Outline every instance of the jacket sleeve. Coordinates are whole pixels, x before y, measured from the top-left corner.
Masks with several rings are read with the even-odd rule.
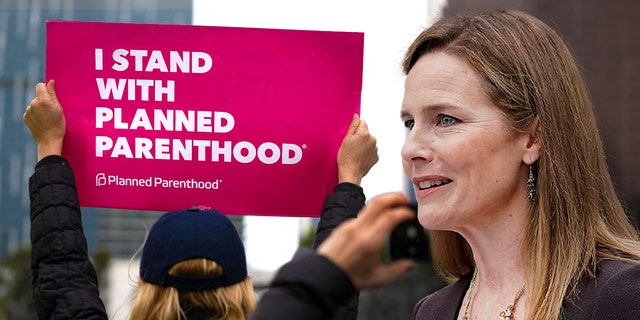
[[[251,316],[250,320],[275,320],[290,319],[323,320],[331,319],[334,309],[355,293],[355,289],[348,276],[327,258],[307,249],[301,251],[278,271],[269,289],[260,299],[256,309]]]
[[[314,240],[313,249],[316,249],[330,234],[335,228],[343,222],[352,218],[356,218],[358,212],[364,207],[365,201],[365,196],[361,187],[351,183],[339,183],[334,189],[334,191],[325,198],[323,209]]]
[[[357,217],[358,212],[364,207],[365,201],[365,196],[361,187],[351,183],[340,183],[335,187],[333,192],[325,198],[323,210],[318,226],[313,245],[314,250],[326,239],[335,228],[345,221]],[[333,309],[331,320],[357,320],[359,304],[359,293],[355,290],[353,294]]]
[[[64,158],[57,156],[50,156],[41,160],[36,166],[36,170],[29,180],[31,232],[31,243],[32,247],[31,260],[32,285],[34,302],[39,319],[107,319],[105,308],[99,294],[96,272],[87,254],[87,245],[82,226],[80,209],[73,172]]]

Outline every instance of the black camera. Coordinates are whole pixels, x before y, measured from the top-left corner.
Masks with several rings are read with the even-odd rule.
[[[411,203],[407,205],[414,213],[414,217],[411,220],[405,221],[398,225],[391,233],[389,237],[389,252],[392,259],[395,260],[406,258],[416,261],[426,261],[430,260],[430,254],[428,236],[425,229],[420,224],[417,215],[417,203]]]

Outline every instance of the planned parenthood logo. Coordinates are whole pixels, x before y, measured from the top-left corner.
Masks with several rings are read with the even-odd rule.
[[[214,190],[218,189],[222,180],[218,179],[211,181],[202,181],[193,179],[179,180],[173,180],[160,177],[146,177],[140,178],[122,177],[118,175],[112,175],[104,173],[98,173],[96,176],[96,186],[99,187],[109,186],[120,187],[163,188],[184,189],[191,189]]]

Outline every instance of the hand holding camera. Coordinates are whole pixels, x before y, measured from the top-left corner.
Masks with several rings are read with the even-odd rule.
[[[409,259],[416,261],[426,261],[430,260],[430,254],[428,237],[426,231],[421,225],[418,220],[417,213],[417,203],[410,203],[406,206],[411,209],[414,215],[414,217],[410,220],[401,222],[391,233],[389,237],[389,253],[392,259],[392,260]]]

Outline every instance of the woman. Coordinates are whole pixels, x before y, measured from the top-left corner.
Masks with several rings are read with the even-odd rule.
[[[193,208],[188,210],[169,212],[160,217],[152,227],[143,248],[140,270],[140,284],[129,319],[246,319],[254,307],[254,293],[247,271],[243,244],[229,219],[215,210]],[[62,107],[55,94],[54,82],[36,84],[36,97],[26,109],[23,119],[38,146],[38,162],[29,182],[31,204],[32,282],[36,310],[40,319],[107,319],[104,305],[100,298],[95,270],[87,255],[87,248],[81,222],[81,215],[73,172],[65,159],[61,156],[66,124]],[[316,239],[317,245],[341,222],[354,217],[365,201],[360,181],[378,160],[376,140],[368,131],[366,123],[355,114],[337,155],[339,183],[326,199]],[[355,319],[357,308],[353,308],[353,302],[346,301],[335,317]]]
[[[413,319],[636,319],[640,313],[640,244],[637,232],[627,217],[612,183],[587,89],[578,67],[563,41],[552,29],[536,18],[518,11],[497,11],[439,21],[421,33],[409,48],[403,65],[406,79],[400,118],[410,130],[402,150],[403,168],[413,184],[421,223],[429,232],[434,265],[450,285],[422,299],[415,308]],[[359,219],[336,229],[317,251],[338,268],[329,269],[326,276],[336,279],[342,271],[357,290],[382,285],[396,278],[412,266],[402,260],[390,266],[381,265],[372,244],[382,245],[382,240],[370,231],[389,232],[389,226],[403,219],[403,212],[392,208],[404,202],[401,195],[391,194],[372,202],[359,215]],[[254,319],[272,319],[264,311],[274,301],[262,300],[256,311]],[[373,220],[387,219],[386,227],[364,222],[365,218]],[[309,300],[297,299],[302,304],[315,304]],[[296,268],[294,261],[284,268]],[[275,289],[287,292],[287,285]]]
[[[184,211],[175,211],[164,214],[152,226],[142,249],[139,287],[136,293],[129,319],[211,319],[244,320],[255,307],[254,294],[251,279],[247,273],[246,258],[242,241],[233,223],[225,216],[218,211],[195,207]]]
[[[419,217],[422,225],[430,231],[433,256],[444,279],[470,285],[463,296],[460,290],[449,288],[450,297],[462,302],[458,318],[494,318],[500,315],[505,319],[556,319],[589,312],[592,307],[587,298],[597,276],[607,278],[615,272],[627,272],[630,280],[638,280],[640,249],[637,232],[629,222],[612,184],[586,85],[570,52],[557,34],[541,21],[524,13],[503,11],[440,22],[422,33],[409,48],[404,65],[407,78],[401,118],[411,130],[402,152],[405,171],[413,181],[419,205]],[[441,302],[437,296],[423,300],[416,309],[416,318],[423,318]],[[627,293],[622,285],[618,294],[638,294],[636,285]]]

